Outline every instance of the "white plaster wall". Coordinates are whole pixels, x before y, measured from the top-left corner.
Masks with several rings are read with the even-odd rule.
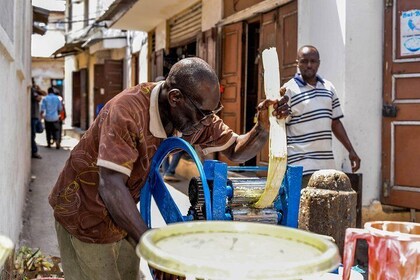
[[[155,46],[156,50],[164,49],[168,47],[166,43],[167,43],[166,37],[167,35],[167,28],[166,21],[164,21],[159,24],[159,25],[156,26],[155,37],[156,35],[155,41],[156,39]]]
[[[147,58],[148,52],[148,43],[145,43],[140,50],[139,61],[139,72],[140,70],[139,77],[139,82],[147,82],[148,80],[148,56]]]
[[[64,79],[64,59],[42,58],[33,58],[32,61],[31,74],[36,80],[36,84],[42,88],[45,92],[51,85],[51,79]]]
[[[72,104],[73,106],[72,97],[73,93],[72,91],[73,85],[73,81],[72,79],[73,75],[73,71],[78,71],[76,70],[77,65],[76,61],[75,56],[67,56],[64,60],[65,73],[64,80],[64,99],[66,102],[65,106],[66,108],[66,114],[67,116],[63,125],[65,129],[66,128],[71,128],[72,120]]]
[[[380,198],[381,182],[381,122],[382,92],[383,42],[383,1],[347,0],[347,7],[346,65],[345,96],[346,117],[343,121],[351,137],[352,143],[362,160],[361,173],[363,173],[363,205],[369,205],[374,200]]]
[[[147,33],[145,32],[133,31],[129,31],[132,36],[132,38],[131,49],[132,53],[139,52],[144,45],[147,41]]]
[[[210,29],[215,26],[217,22],[218,22],[222,19],[223,5],[223,0],[208,0],[206,1],[202,1],[202,31],[206,31]]]
[[[345,0],[298,0],[298,45],[311,44],[317,47],[320,53],[321,59],[319,74],[332,82],[336,87],[345,116],[342,121],[353,145],[362,160],[361,170],[357,171],[363,174],[363,205],[368,205],[374,199],[379,199],[380,158],[381,120],[380,109],[382,102],[382,37],[383,31],[382,26],[383,14],[382,1]],[[348,158],[348,153],[338,141],[334,140],[333,148],[336,160],[337,168],[347,172],[351,170]]]
[[[30,99],[29,88],[31,82],[30,71],[30,48],[32,24],[31,18],[31,1],[16,1],[12,6],[13,11],[0,11],[0,18],[4,12],[14,13],[15,22],[13,26],[12,38],[9,37],[0,23],[0,93],[2,100],[0,104],[0,128],[2,132],[0,139],[0,203],[1,207],[0,220],[0,234],[10,237],[16,244],[18,240],[22,224],[22,215],[27,187],[29,182],[30,174],[31,151],[30,146]]]

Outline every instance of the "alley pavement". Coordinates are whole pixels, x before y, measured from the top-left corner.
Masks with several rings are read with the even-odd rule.
[[[39,248],[45,255],[60,256],[55,229],[52,209],[48,202],[48,196],[58,177],[71,151],[78,142],[78,140],[69,136],[63,136],[61,147],[58,151],[53,143],[52,148],[47,148],[45,133],[36,135],[36,141],[38,145],[39,153],[43,159],[32,159],[31,166],[32,179],[27,192],[26,201],[26,205],[23,217],[23,226],[20,237],[19,246],[25,245],[34,248]],[[186,214],[190,205],[187,195],[188,183],[186,179],[179,177],[180,181],[167,186],[181,211]],[[159,227],[164,226],[165,224],[159,213],[155,204],[152,204],[152,227]]]
[[[36,141],[38,145],[38,152],[42,157],[42,159],[31,159],[31,182],[28,189],[26,199],[26,205],[23,217],[23,225],[20,238],[19,246],[26,245],[32,248],[39,248],[44,254],[54,256],[59,256],[59,250],[56,236],[52,209],[48,203],[48,196],[50,191],[54,185],[68,157],[71,150],[79,141],[68,136],[63,136],[61,148],[57,150],[54,143],[51,148],[47,148],[45,132],[36,136]]]

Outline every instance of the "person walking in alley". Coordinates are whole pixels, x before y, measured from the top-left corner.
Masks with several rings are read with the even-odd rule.
[[[287,96],[277,100],[265,100],[259,104],[257,122],[248,133],[241,135],[236,134],[216,115],[221,109],[218,77],[212,68],[204,61],[198,58],[186,58],[173,65],[165,81],[140,84],[125,90],[106,103],[93,123],[78,144],[72,151],[49,197],[49,202],[53,209],[56,222],[56,228],[63,268],[66,280],[123,279],[138,279],[139,260],[135,253],[135,246],[147,227],[138,212],[136,205],[139,201],[139,193],[147,178],[152,159],[160,143],[167,137],[182,133],[182,138],[192,144],[197,144],[206,152],[220,151],[231,160],[243,162],[255,156],[268,139],[269,126],[267,108],[272,104],[274,108],[273,115],[280,119],[288,116]]]
[[[66,112],[64,102],[64,100],[61,94],[57,88],[53,88],[54,92],[55,95],[59,98],[61,105],[62,109],[59,113],[59,125],[58,140],[57,140],[61,145],[62,134],[62,130],[64,121],[66,118]]]
[[[349,153],[349,157],[353,173],[359,169],[361,160],[355,151],[340,120],[343,116],[339,101],[334,87],[332,83],[320,77],[317,73],[320,63],[320,56],[318,50],[313,46],[309,45],[305,45],[298,50],[297,57],[299,72],[283,86],[287,89],[286,94],[289,98],[289,104],[291,113],[286,122],[287,126],[288,164],[301,165],[304,169],[302,186],[306,186],[312,173],[321,169],[335,169],[335,164],[332,149],[332,133],[342,143]]]
[[[42,159],[41,155],[39,155],[38,150],[38,148],[35,140],[36,136],[36,126],[39,125],[40,120],[40,116],[39,103],[42,99],[42,96],[46,96],[47,95],[45,91],[41,90],[39,86],[35,84],[35,81],[33,77],[32,79],[31,96],[31,144],[32,158],[41,159]]]
[[[59,115],[62,109],[61,101],[59,99],[57,95],[56,96],[54,90],[51,86],[48,90],[48,96],[44,97],[41,103],[41,114],[44,119],[45,123],[46,136],[47,142],[47,147],[50,148],[51,146],[51,140],[55,141],[56,145],[56,149],[60,149],[60,141],[61,137],[59,135],[60,132]]]

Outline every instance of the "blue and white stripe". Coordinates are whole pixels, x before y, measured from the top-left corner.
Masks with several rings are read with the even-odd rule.
[[[343,117],[343,115],[335,89],[331,82],[317,76],[317,83],[315,87],[308,84],[298,74],[284,85],[287,89],[286,95],[289,97],[289,105],[291,109],[291,115],[286,122],[288,150],[288,163],[295,165],[302,165],[304,169],[304,174],[309,174],[321,169],[335,169],[335,164],[332,149],[332,134],[331,125],[333,120]]]

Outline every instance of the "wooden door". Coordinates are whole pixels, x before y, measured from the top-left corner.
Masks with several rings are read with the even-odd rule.
[[[104,105],[112,98],[123,90],[123,60],[105,60],[105,64],[94,64],[94,102],[95,118],[99,112]]]
[[[151,64],[151,81],[155,81],[156,78],[160,76],[165,76],[166,78],[164,71],[164,49],[162,49],[158,51],[154,51],[151,55],[152,59]]]
[[[72,126],[75,127],[80,127],[80,118],[81,114],[80,111],[81,97],[80,76],[80,71],[76,71],[72,72],[72,122]]]
[[[72,99],[72,126],[82,128],[80,129],[85,130],[89,127],[88,108],[88,72],[86,68],[73,72]]]
[[[139,52],[135,52],[137,53],[132,54],[131,63],[131,86],[136,86],[138,83],[139,85],[139,73],[140,69],[139,58]]]
[[[404,207],[420,209],[420,179],[418,175],[420,168],[420,82],[420,6],[418,1],[404,0],[396,0],[392,1],[385,1],[384,26],[384,61],[383,94],[382,143],[382,203]]]
[[[106,101],[106,97],[105,92],[106,86],[105,69],[104,64],[95,64],[94,67],[94,117],[96,118],[97,115],[102,107],[105,105]]]
[[[88,90],[88,70],[85,68],[80,70],[80,128],[83,130],[87,130],[89,126],[89,111]]]
[[[106,102],[108,101],[123,90],[123,60],[105,60],[105,65],[104,71],[105,69],[106,83],[106,92],[107,98]]]
[[[297,11],[297,1],[293,1],[273,11],[263,14],[261,18],[260,45],[260,54],[265,49],[275,46],[278,54],[281,80],[281,84],[283,84],[293,77],[296,72],[297,44],[297,26],[298,22]],[[257,165],[267,165],[269,160],[269,147],[268,141],[257,157]],[[259,92],[259,102],[265,99],[263,73],[262,61],[260,59]]]
[[[222,49],[221,72],[221,81],[220,83],[223,90],[221,97],[221,101],[224,107],[221,113],[221,117],[226,124],[238,134],[242,134],[242,110],[243,106],[242,101],[242,65],[243,27],[243,23],[240,22],[223,27],[222,34]],[[228,159],[221,154],[219,154],[219,159],[226,162],[231,165],[236,165],[237,163],[230,162]]]
[[[203,59],[204,60],[216,71],[216,28],[213,28],[201,33],[197,36],[197,56]]]

